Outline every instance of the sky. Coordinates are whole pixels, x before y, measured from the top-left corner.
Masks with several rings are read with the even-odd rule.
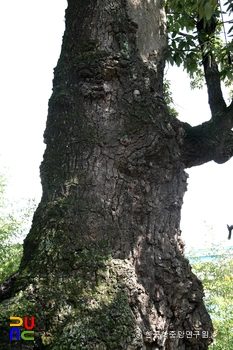
[[[41,189],[39,173],[39,166],[42,160],[45,147],[43,136],[47,116],[48,100],[51,95],[53,72],[60,54],[61,44],[65,25],[64,20],[64,12],[67,5],[67,0],[13,0],[0,2],[0,40],[1,44],[0,73],[0,171],[5,167],[10,175],[8,193],[9,198],[15,199],[33,197],[39,202],[41,195]],[[233,245],[232,241],[227,240],[228,231],[225,224],[233,224],[233,188],[232,184],[233,174],[233,159],[222,165],[218,165],[212,162],[189,170],[188,190],[185,195],[181,222],[182,236],[188,248],[192,246],[202,247],[206,239],[217,245],[222,244],[226,247]],[[168,69],[167,78],[171,80],[171,88],[180,119],[194,125],[204,122],[210,118],[207,94],[205,90],[190,90],[189,81],[185,73],[179,68]]]

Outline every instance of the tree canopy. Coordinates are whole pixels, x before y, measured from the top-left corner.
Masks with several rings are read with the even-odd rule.
[[[233,76],[232,54],[233,50],[233,18],[231,17],[233,9],[233,2],[229,0],[222,4],[220,0],[192,0],[188,1],[182,0],[166,1],[167,25],[169,36],[168,57],[168,61],[171,65],[175,64],[179,66],[183,64],[184,68],[192,79],[192,87],[200,86],[203,80],[204,75],[203,68],[203,57],[207,55],[209,66],[214,60],[218,64],[219,70],[219,78],[227,85],[231,85]]]

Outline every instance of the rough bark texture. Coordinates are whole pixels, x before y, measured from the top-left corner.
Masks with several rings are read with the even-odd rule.
[[[212,324],[204,305],[202,285],[192,272],[188,260],[183,257],[183,245],[180,235],[180,214],[187,176],[183,168],[205,160],[205,154],[195,153],[193,147],[195,130],[170,116],[164,103],[162,86],[166,44],[164,13],[160,1],[139,1],[69,0],[66,15],[66,26],[61,55],[54,73],[54,89],[49,104],[49,111],[45,135],[47,146],[41,168],[43,196],[34,216],[31,230],[24,243],[24,254],[19,273],[4,283],[1,288],[0,323],[0,349],[98,349],[193,350],[206,349],[211,342]],[[24,316],[29,314],[35,316],[36,327],[35,342],[9,341],[9,315]],[[187,337],[187,331],[200,332],[199,336]],[[209,332],[209,336],[205,338],[202,331]]]

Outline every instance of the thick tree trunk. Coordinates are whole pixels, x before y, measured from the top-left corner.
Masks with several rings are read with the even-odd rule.
[[[203,289],[183,255],[183,245],[180,235],[180,214],[187,176],[184,170],[190,156],[184,152],[185,135],[182,123],[170,116],[163,100],[163,73],[166,42],[164,13],[160,1],[141,1],[69,0],[66,15],[66,27],[61,55],[54,73],[54,91],[49,103],[49,112],[45,134],[46,149],[41,169],[43,197],[34,216],[32,228],[24,243],[24,254],[19,274],[2,285],[1,296],[0,336],[2,349],[128,349],[161,349],[171,350],[206,349],[211,342],[212,324],[203,302]],[[9,316],[13,315],[22,317],[29,314],[35,316],[35,341],[9,341]]]

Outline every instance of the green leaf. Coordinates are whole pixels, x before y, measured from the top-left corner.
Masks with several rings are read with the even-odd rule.
[[[204,10],[205,16],[207,20],[210,20],[213,14],[213,8],[211,4],[209,3],[211,2],[207,2],[205,5]]]
[[[205,11],[203,6],[200,6],[199,9],[199,20],[201,20],[205,15]]]
[[[179,54],[175,54],[174,56],[174,60],[177,66],[179,67],[181,65],[182,61],[182,60]]]
[[[228,71],[227,73],[227,77],[230,81],[231,80],[233,79],[233,73],[230,71]]]

